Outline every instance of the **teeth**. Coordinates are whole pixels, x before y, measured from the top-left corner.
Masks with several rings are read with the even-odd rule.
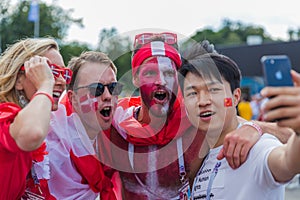
[[[110,110],[110,107],[106,107],[104,108],[102,109],[106,111]]]
[[[60,97],[61,93],[62,92],[53,92],[53,96],[56,97]]]
[[[200,115],[201,116],[209,116],[213,114],[212,112],[205,112]]]
[[[110,115],[111,107],[104,107],[100,112],[104,117],[108,117]]]
[[[157,91],[156,94],[165,94],[165,92],[163,91]]]

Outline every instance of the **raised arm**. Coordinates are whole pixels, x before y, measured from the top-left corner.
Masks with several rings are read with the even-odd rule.
[[[40,146],[47,134],[50,122],[50,116],[52,105],[51,101],[54,83],[54,79],[51,71],[47,63],[47,58],[38,56],[33,56],[30,60],[25,62],[25,76],[22,75],[17,81],[16,88],[22,89],[28,85],[33,84],[38,92],[47,93],[50,97],[50,98],[45,95],[36,95],[18,114],[13,122],[10,127],[10,132],[12,136],[15,140],[18,146],[23,150],[27,151],[31,151],[36,149]],[[29,100],[33,97],[35,90],[33,89],[30,94],[26,94]]]
[[[270,154],[268,158],[268,164],[271,171],[275,179],[279,182],[285,182],[291,180],[296,174],[300,173],[300,156],[299,158],[300,150],[300,135],[293,134],[289,139],[287,143],[287,144],[284,145],[274,149]]]
[[[263,109],[264,115],[264,120],[269,121],[280,118],[283,119],[276,122],[279,127],[288,127],[292,128],[296,132],[289,138],[288,143],[280,147],[274,149],[270,154],[268,160],[269,166],[272,173],[275,179],[280,182],[284,182],[289,180],[295,175],[300,172],[300,156],[299,158],[300,150],[300,74],[294,71],[291,72],[294,82],[295,87],[268,87],[263,89],[261,93],[264,97],[268,97],[275,96],[268,101],[265,105]]]

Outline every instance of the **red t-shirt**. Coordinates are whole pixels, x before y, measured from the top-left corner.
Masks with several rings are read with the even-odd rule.
[[[25,152],[19,148],[14,140],[11,136],[9,132],[9,125],[13,122],[15,117],[21,108],[15,104],[11,103],[1,103],[0,106],[0,175],[1,179],[0,184],[0,200],[20,199],[25,190],[26,177],[31,168],[32,164],[32,156],[30,152]]]

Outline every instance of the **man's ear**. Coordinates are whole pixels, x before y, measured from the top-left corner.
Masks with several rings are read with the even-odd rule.
[[[79,106],[80,107],[79,103],[75,96],[76,96],[75,92],[72,90],[68,90],[67,93],[69,101],[71,105],[72,109],[74,112],[78,112],[80,110]]]
[[[133,76],[132,81],[134,86],[138,88],[140,87],[140,81],[138,75],[138,73],[137,73]]]
[[[74,91],[70,90],[68,90],[67,93],[68,98],[70,103],[72,106],[73,107],[74,93]]]
[[[233,92],[233,94],[234,106],[237,106],[240,100],[241,96],[241,89],[240,88],[236,88]]]
[[[15,89],[20,90],[24,90],[23,84],[25,77],[24,75],[18,75],[17,78],[15,85]]]

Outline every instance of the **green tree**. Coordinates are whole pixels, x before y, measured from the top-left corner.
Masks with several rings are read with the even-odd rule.
[[[67,65],[71,58],[77,56],[78,56],[83,52],[92,50],[90,46],[88,44],[84,44],[79,42],[73,41],[75,42],[71,42],[64,44],[60,44],[60,52],[62,56],[65,63],[65,65]]]
[[[34,37],[34,23],[28,21],[28,15],[30,3],[29,1],[19,1],[14,5],[10,5],[5,13],[1,21],[1,27],[0,34],[2,37],[2,51],[6,48],[8,44],[12,44],[17,40],[28,37]],[[39,36],[41,37],[50,36],[58,40],[63,40],[66,36],[70,25],[75,24],[83,28],[82,19],[75,19],[71,17],[73,10],[65,10],[58,6],[54,4],[48,5],[42,2],[41,1],[39,5],[40,11],[39,10],[40,16],[40,29]],[[10,0],[1,0],[1,6],[5,6],[6,4],[2,2],[9,2],[10,4]],[[1,11],[1,14],[5,11]]]
[[[197,31],[195,35],[191,37],[191,39],[190,40],[198,41],[197,42],[201,41],[205,39],[209,40],[212,43],[218,45],[237,45],[246,44],[247,38],[248,36],[252,35],[256,35],[261,36],[264,42],[269,41],[273,41],[273,39],[265,33],[265,31],[261,26],[251,25],[246,25],[239,21],[232,21],[228,19],[224,19],[221,27],[219,30],[215,31],[211,28],[207,28],[202,30]],[[187,41],[186,41],[188,43],[192,41]]]
[[[99,42],[96,50],[106,53],[114,62],[118,69],[118,78],[122,77],[124,78],[126,83],[129,78],[129,82],[131,82],[131,77],[127,78],[123,77],[126,73],[131,70],[131,48],[132,44],[129,37],[119,35],[117,29],[113,27],[114,28],[108,29],[102,29],[99,35]]]
[[[289,28],[287,32],[288,32],[290,42],[291,41],[293,40],[293,36],[295,32],[292,28]]]
[[[0,52],[1,54],[3,49],[2,46],[2,38],[3,38],[2,36],[4,28],[3,27],[6,22],[8,13],[9,5],[9,0],[1,0],[0,3]]]

